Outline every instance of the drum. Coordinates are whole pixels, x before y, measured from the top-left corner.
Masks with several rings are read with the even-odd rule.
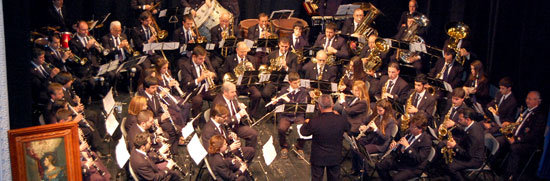
[[[289,19],[278,19],[272,20],[273,23],[275,27],[279,29],[279,37],[281,37],[290,36],[293,32],[293,28],[295,23],[297,22],[301,22],[304,27],[304,30],[307,29],[308,25],[308,23],[304,20],[298,18],[292,17]]]
[[[215,26],[219,25],[219,18],[223,13],[227,13],[231,15],[231,17],[233,16],[229,11],[222,7],[220,3],[215,0],[210,1],[212,5],[213,6],[209,7],[205,4],[204,4],[196,11],[196,15],[194,19],[195,23],[198,27],[204,26],[209,30]]]
[[[68,51],[69,47],[69,42],[71,39],[72,33],[70,32],[62,32],[61,35],[61,46],[63,49],[67,49]]]
[[[259,23],[259,20],[257,19],[248,19],[241,21],[239,25],[240,30],[242,37],[247,38],[248,30],[250,27],[254,26]]]

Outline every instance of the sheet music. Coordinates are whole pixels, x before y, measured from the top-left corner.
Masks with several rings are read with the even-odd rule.
[[[339,6],[336,14],[334,15],[352,15],[354,10],[361,7],[361,5],[345,4],[346,5],[341,5]]]
[[[143,45],[143,51],[146,52],[152,50],[175,50],[179,48],[179,42],[161,42],[159,43],[148,43]]]
[[[299,138],[304,139],[312,139],[312,136],[314,135],[307,136],[303,136],[300,131],[300,130],[303,125],[304,124],[297,124],[296,127],[297,127],[297,131],[299,136]]]
[[[276,113],[280,113],[284,111],[284,104],[282,104],[277,106],[276,105],[275,111]]]
[[[260,83],[269,81],[269,79],[271,75],[272,74],[260,74],[260,80],[259,81]]]
[[[206,45],[205,49],[208,50],[214,50],[215,48],[215,44],[213,43],[210,43],[206,44]]]
[[[188,122],[184,128],[182,128],[181,132],[184,139],[191,135],[194,131],[193,124],[193,122],[189,122],[189,124]]]
[[[273,162],[277,155],[277,153],[273,144],[273,138],[271,135],[268,141],[267,141],[265,145],[263,145],[262,149],[264,160],[267,166],[268,166]]]
[[[337,84],[335,83],[331,83],[331,91],[333,92],[337,92]]]
[[[113,108],[115,107],[115,101],[113,95],[113,93],[112,89],[114,88],[111,88],[107,94],[105,96],[102,101],[103,102],[103,106],[106,113],[110,113]]]
[[[253,40],[245,39],[244,40],[244,41],[248,48],[249,46],[249,48],[253,47],[254,43],[254,41]]]
[[[188,152],[196,164],[197,166],[207,154],[207,152],[201,143],[199,138],[198,137],[196,133],[192,138],[187,147]]]
[[[313,104],[307,104],[306,111],[306,113],[313,113],[315,110],[315,105]]]
[[[237,79],[236,85],[241,85],[243,77],[243,75],[240,75]]]
[[[300,87],[303,87],[309,89],[311,87],[310,84],[310,80],[308,79],[300,79]]]
[[[115,132],[118,127],[119,124],[114,114],[109,114],[105,122],[106,129],[108,134],[112,136],[114,132]]]
[[[125,138],[123,136],[118,142],[118,143],[116,146],[115,150],[117,165],[118,163],[119,168],[123,168],[123,167],[130,157],[130,155],[127,149],[126,142]]]
[[[444,86],[447,91],[452,92],[452,86],[448,83],[443,81]]]

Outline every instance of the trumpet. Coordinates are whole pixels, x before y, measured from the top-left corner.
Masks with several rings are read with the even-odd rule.
[[[80,57],[69,51],[71,50],[69,49],[60,48],[62,49],[58,50],[59,51],[63,52],[63,53],[70,52],[70,56],[68,57],[74,61],[74,62],[79,64],[83,66],[84,65],[87,63],[88,59],[89,58],[83,57],[85,58],[80,58]]]
[[[105,49],[94,37],[88,35],[87,38],[90,40],[94,40],[94,46],[97,50],[103,54],[103,56],[107,56],[110,52],[110,50],[109,49]]]
[[[126,51],[127,51],[135,57],[135,56],[139,56],[140,54],[140,52],[135,50],[135,49],[132,48],[130,44],[129,43],[126,47]]]
[[[215,84],[212,78],[213,77],[207,76],[206,80],[208,84],[208,90],[215,90]],[[201,70],[206,72],[210,72],[206,67],[204,63],[199,65]]]

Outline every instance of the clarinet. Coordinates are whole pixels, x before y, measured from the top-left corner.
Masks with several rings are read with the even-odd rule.
[[[83,114],[83,117],[81,121],[86,124],[86,125],[91,131],[95,131],[95,130],[85,118]],[[68,108],[73,112],[73,114],[79,115],[78,114],[70,104],[67,104]]]
[[[168,113],[169,117],[169,119],[172,125],[176,131],[178,130],[170,114],[167,109],[162,106],[161,107],[163,111],[164,112]],[[162,102],[167,106],[169,105],[167,101],[159,95],[157,95]]]
[[[96,163],[95,162],[97,161],[97,157],[90,153],[92,153],[91,149],[88,146],[85,151],[85,155],[86,154],[89,156],[87,159],[81,151],[82,156],[85,160],[86,161],[91,161],[88,158],[90,158],[92,162],[92,164],[91,166],[96,169],[101,176],[104,176],[105,174],[105,172],[97,167]],[[86,138],[84,136],[82,131],[80,131],[80,134],[79,139],[81,143],[87,142]]]
[[[236,102],[240,109],[243,109],[241,110],[245,111],[246,114],[241,117],[243,119],[249,123],[250,126],[251,124],[252,126],[253,122],[250,118],[248,113],[246,111],[246,106],[241,107],[241,105],[237,98],[235,96],[234,101]]]
[[[232,152],[231,153],[231,154],[233,157],[237,157],[240,159],[236,159],[241,163],[239,164],[247,164],[244,161],[244,157],[241,147],[239,147],[238,150],[240,154],[238,155],[237,155]],[[239,141],[238,137],[235,132],[234,132],[230,130],[229,133],[230,136],[234,143],[235,142],[240,142],[240,139]],[[251,177],[252,175],[252,173],[248,170],[248,166],[246,170],[248,172]]]

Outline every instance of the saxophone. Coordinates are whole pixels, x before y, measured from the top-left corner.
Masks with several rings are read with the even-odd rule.
[[[440,125],[438,129],[438,138],[441,140],[445,139],[445,136],[448,141],[453,140],[454,140],[451,131],[457,126],[454,126],[449,129],[446,128],[444,124],[446,121],[450,121],[450,116],[452,108],[451,108],[446,115],[445,114],[444,120]],[[447,148],[447,146],[443,146],[445,147],[441,148],[441,152],[443,155],[446,163],[448,164],[453,162],[453,158],[456,154],[452,148]]]
[[[401,130],[402,132],[406,131],[409,127],[409,123],[412,116],[412,115],[407,112],[407,110],[411,107],[413,107],[412,102],[413,95],[415,95],[414,91],[409,97],[407,100],[405,107],[405,109],[404,113],[401,118]]]
[[[515,131],[518,127],[524,120],[523,120],[526,115],[523,114],[523,111],[519,116],[517,121],[513,123],[511,123],[506,126],[500,128],[499,131],[508,139],[512,138],[514,135]]]

